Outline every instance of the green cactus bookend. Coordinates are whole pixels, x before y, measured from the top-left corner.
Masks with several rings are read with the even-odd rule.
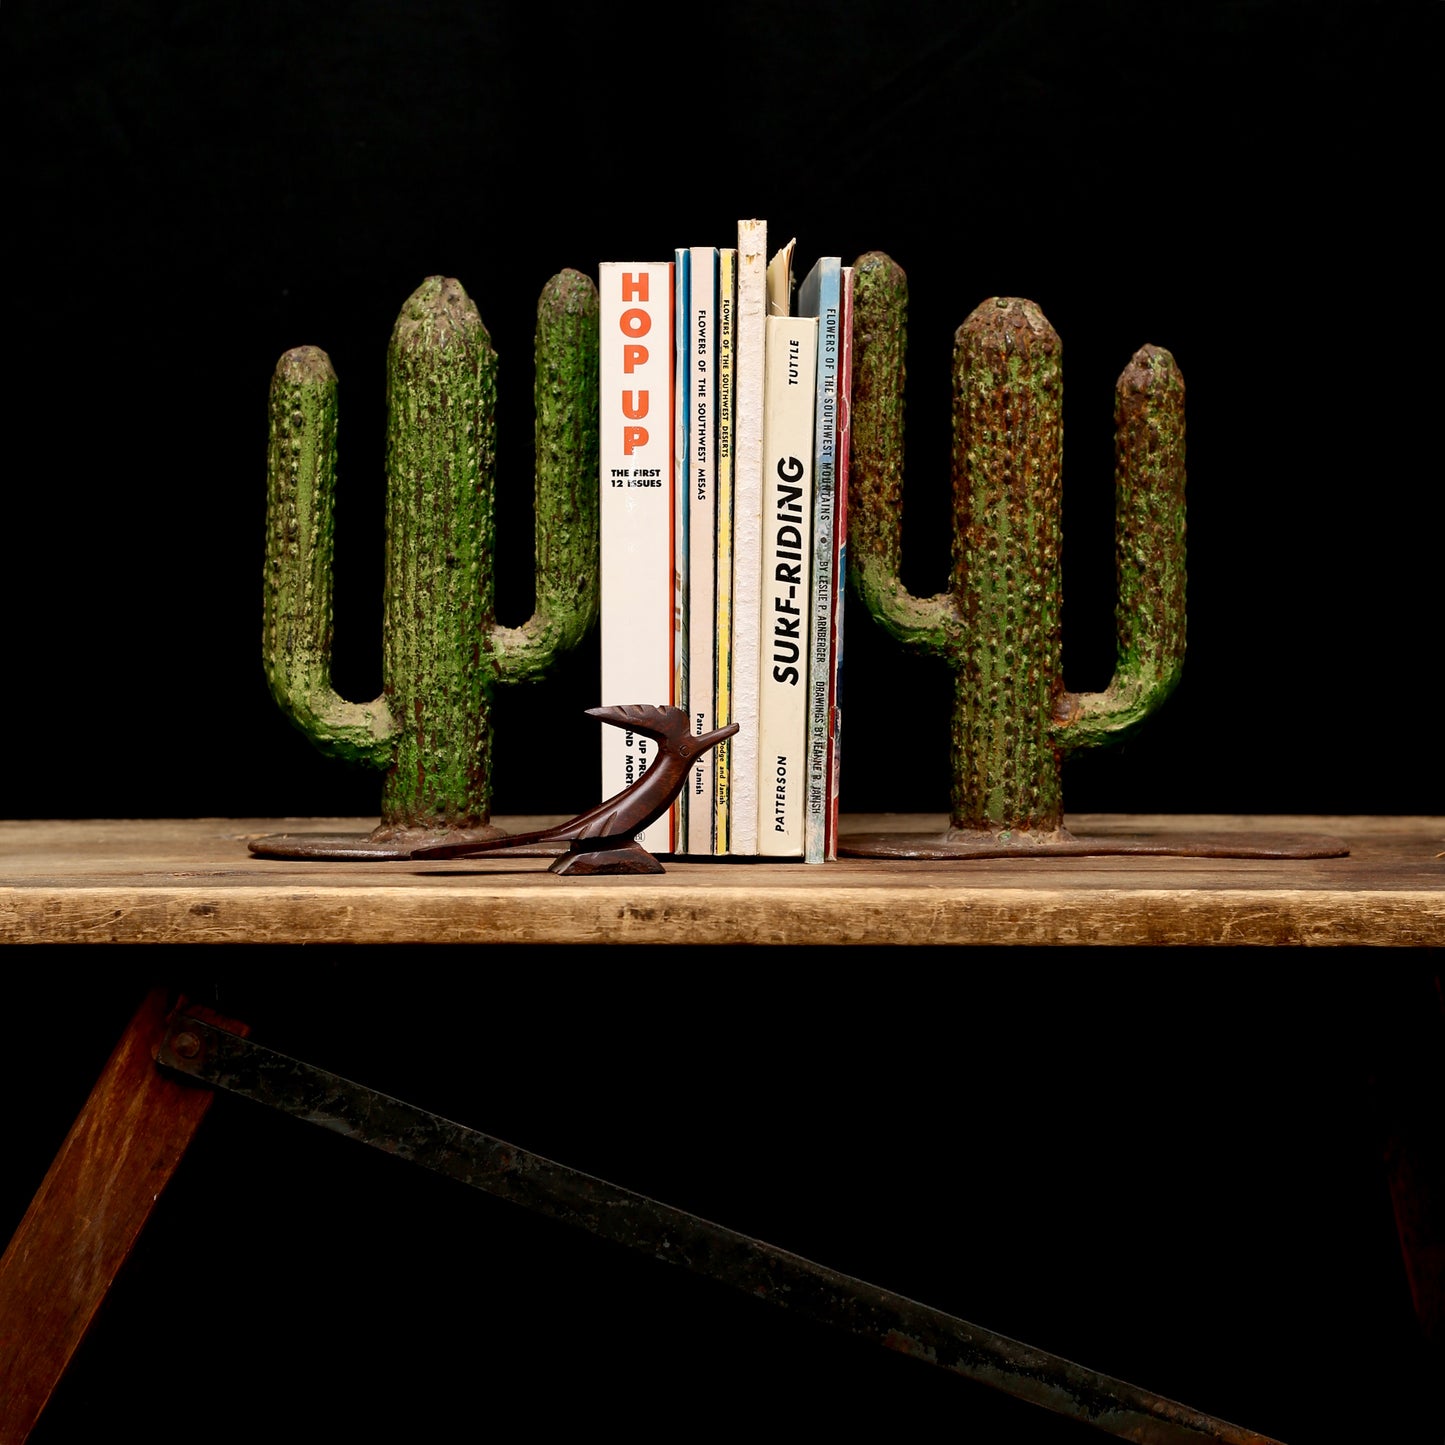
[[[388,352],[387,504],[382,694],[368,703],[347,702],[331,688],[332,586],[336,460],[336,378],[327,354],[315,347],[299,347],[282,356],[272,379],[263,654],[271,694],[285,713],[324,753],[384,771],[379,827],[363,839],[327,835],[258,839],[251,849],[274,856],[403,857],[424,841],[496,837],[503,831],[492,824],[492,695],[495,685],[538,680],[561,653],[579,644],[596,619],[598,600],[597,392],[598,316],[595,285],[570,269],[551,279],[539,300],[535,352],[536,461],[535,482],[536,608],[520,628],[498,626],[494,609],[496,355],[477,309],[457,280],[430,276],[402,306]]]
[[[1119,739],[1156,710],[1178,682],[1185,653],[1184,384],[1170,352],[1151,345],[1138,350],[1120,376],[1116,390],[1116,664],[1112,680],[1102,693],[1068,693],[1061,668],[1061,533],[1062,379],[1059,337],[1035,304],[1015,297],[986,299],[957,330],[954,349],[953,550],[949,588],[930,598],[912,597],[900,580],[907,285],[903,270],[882,252],[861,256],[855,266],[854,359],[848,546],[850,581],[872,617],[899,643],[942,659],[954,677],[949,827],[942,838],[844,837],[839,850],[862,856],[971,856],[1037,852],[1256,852],[1213,841],[1153,846],[1146,840],[1079,839],[1063,826],[1062,761],[1070,751]]]

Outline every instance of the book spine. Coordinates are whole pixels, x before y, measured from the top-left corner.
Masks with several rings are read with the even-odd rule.
[[[603,262],[599,267],[600,643],[600,701],[602,705],[659,704],[673,700],[675,684],[673,426],[674,388],[674,267],[672,263]],[[632,784],[656,760],[656,742],[639,733],[604,725],[602,729],[602,798],[610,798]],[[675,840],[673,811],[636,835],[642,846],[655,853],[673,852]]]
[[[825,860],[837,860],[840,798],[845,603],[848,586],[847,563],[848,494],[851,447],[851,412],[854,269],[845,265],[840,274],[839,360],[837,390],[837,421],[835,443],[835,495],[833,551],[834,586],[831,621],[832,637],[832,665],[830,674],[828,756],[829,797],[825,833]]]
[[[690,269],[691,248],[681,247],[674,250],[673,442],[672,479],[674,499],[674,690],[669,702],[687,713],[690,704],[689,639],[689,530],[691,514],[688,498],[690,486],[689,450],[691,410],[687,402],[690,385],[689,355],[691,274]],[[674,851],[688,853],[689,788],[681,787],[672,809],[674,817]]]
[[[689,347],[687,361],[689,374],[688,615],[689,723],[696,736],[715,729],[716,483],[715,434],[716,303],[718,253],[715,247],[695,246],[690,257]],[[714,850],[715,749],[708,749],[694,760],[687,783],[687,853],[711,855]]]
[[[767,857],[803,857],[807,767],[808,623],[811,555],[813,450],[818,322],[812,317],[777,315],[767,317],[764,433],[763,590],[759,636],[759,733],[760,767],[757,852]]]
[[[719,249],[716,334],[717,348],[714,397],[717,507],[715,642],[715,726],[724,727],[733,721],[732,691],[733,481],[733,361],[736,266],[736,247]],[[731,740],[725,740],[714,748],[715,764],[714,854],[725,855],[730,851],[730,784]]]
[[[809,600],[807,708],[808,722],[806,807],[804,831],[804,860],[813,864],[825,862],[830,785],[828,755],[833,667],[834,536],[836,465],[837,387],[839,352],[841,258],[820,257],[799,290],[799,314],[818,319],[817,361],[815,382],[813,526]]]
[[[741,220],[738,225],[734,372],[732,674],[733,715],[740,728],[731,740],[730,790],[731,806],[730,853],[745,856],[758,854],[759,737],[758,718],[762,562],[763,432],[767,250],[767,228],[765,220]]]

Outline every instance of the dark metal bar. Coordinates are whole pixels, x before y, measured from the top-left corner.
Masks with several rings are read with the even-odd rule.
[[[1121,1380],[1105,1375],[474,1130],[188,1017],[174,1021],[156,1057],[162,1066],[330,1130],[607,1240],[731,1285],[754,1297],[961,1375],[1114,1436],[1146,1445],[1281,1445],[1277,1440],[1214,1418]]]

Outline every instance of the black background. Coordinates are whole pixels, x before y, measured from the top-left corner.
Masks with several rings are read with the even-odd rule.
[[[555,953],[498,947],[461,959],[365,950],[225,949],[216,957],[112,952],[104,969],[12,970],[6,984],[0,1087],[7,1102],[0,1235],[14,1227],[147,981],[181,982],[251,1024],[255,1039],[500,1137],[1291,1445],[1439,1445],[1441,1364],[1412,1309],[1382,1162],[1389,1137],[1439,1150],[1440,1011],[1428,970],[1349,951],[1326,960],[1262,949],[1076,959],[1011,950],[847,951],[840,964],[754,952]],[[798,1436],[932,1440],[944,1431],[1032,1445],[1088,1445],[1102,1434],[547,1220],[263,1107],[221,1095],[207,1118],[35,1432],[31,1445],[82,1445],[126,1431],[185,1429],[222,1442],[616,1434],[648,1441]]]
[[[1441,11],[1437,4],[865,4],[731,7],[731,19],[453,3],[10,3],[3,11],[10,306],[6,559],[10,604],[7,813],[14,817],[375,814],[380,782],[320,756],[271,703],[259,663],[267,384],[280,353],[305,342],[329,351],[341,381],[335,682],[358,700],[380,691],[384,352],[396,311],[426,274],[456,275],[476,299],[501,358],[498,609],[513,624],[531,611],[531,352],[537,294],[556,270],[734,238],[738,216],[766,217],[772,242],[797,237],[799,275],[820,252],[888,251],[911,279],[905,581],[929,594],[947,579],[951,344],[956,327],[987,296],[1020,293],[1041,305],[1065,342],[1064,674],[1073,691],[1102,688],[1113,664],[1112,398],[1114,378],[1146,341],[1172,350],[1188,386],[1189,652],[1179,690],[1131,742],[1069,760],[1064,801],[1074,811],[1434,813],[1445,809],[1432,703],[1438,666],[1438,235],[1427,224]],[[946,809],[948,676],[932,659],[902,653],[856,608],[849,617],[844,811]],[[596,800],[592,774],[535,765],[537,739],[595,756],[596,630],[542,685],[497,691],[495,812],[578,812]]]
[[[619,12],[538,5],[7,0],[0,12],[9,335],[5,508],[7,817],[375,815],[379,783],[322,758],[277,712],[259,665],[267,382],[283,350],[321,344],[342,378],[336,684],[350,698],[379,691],[384,346],[399,306],[427,274],[456,275],[475,298],[501,357],[498,608],[507,623],[531,610],[530,361],[536,294],[556,270],[732,239],[739,216],[760,216],[810,260],[886,249],[911,278],[905,578],[919,594],[942,587],[947,563],[949,359],[955,327],[989,295],[1035,299],[1065,341],[1065,671],[1072,690],[1103,687],[1112,664],[1112,385],[1139,344],[1168,346],[1188,385],[1189,653],[1179,691],[1131,742],[1067,764],[1071,811],[1438,813],[1438,233],[1428,226],[1438,158],[1439,4],[886,3]],[[809,959],[494,950],[457,963],[401,966],[390,953],[227,952],[224,965],[111,953],[104,968],[47,950],[2,1010],[10,1125],[0,1228],[7,1235],[145,985],[184,982],[281,1047],[1288,1442],[1440,1440],[1439,1378],[1411,1312],[1380,1165],[1382,1100],[1430,1049],[1428,972],[1363,955],[1091,956],[1083,967],[1014,954],[848,954],[845,972]],[[644,1439],[819,1429],[923,1438],[942,1427],[1019,1440],[1095,1438],[908,1362],[857,1350],[667,1271],[613,1256],[300,1125],[221,1101],[35,1438],[90,1441],[120,1425],[221,1439],[400,1438],[435,1431],[627,1429]],[[894,649],[858,609],[849,613],[844,810],[944,809],[947,676]],[[497,694],[495,812],[574,812],[596,800],[548,757],[593,753],[597,634],[538,687]]]

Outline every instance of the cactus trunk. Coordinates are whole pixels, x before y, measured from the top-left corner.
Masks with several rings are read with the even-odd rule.
[[[398,724],[397,749],[383,787],[382,816],[392,829],[479,827],[489,822],[491,727],[489,690],[480,652],[481,640],[494,624],[493,546],[496,357],[476,307],[457,283],[433,277],[410,298],[393,331],[388,366],[387,522],[383,662],[384,695]]]
[[[1001,299],[976,309],[956,335],[954,368],[958,392],[954,434],[955,511],[953,588],[961,613],[961,665],[956,672],[952,746],[962,764],[953,771],[950,826],[960,829],[1058,829],[1062,824],[1061,762],[1052,737],[1054,707],[1062,691],[1060,615],[1062,384],[1058,335],[1032,302]]]

